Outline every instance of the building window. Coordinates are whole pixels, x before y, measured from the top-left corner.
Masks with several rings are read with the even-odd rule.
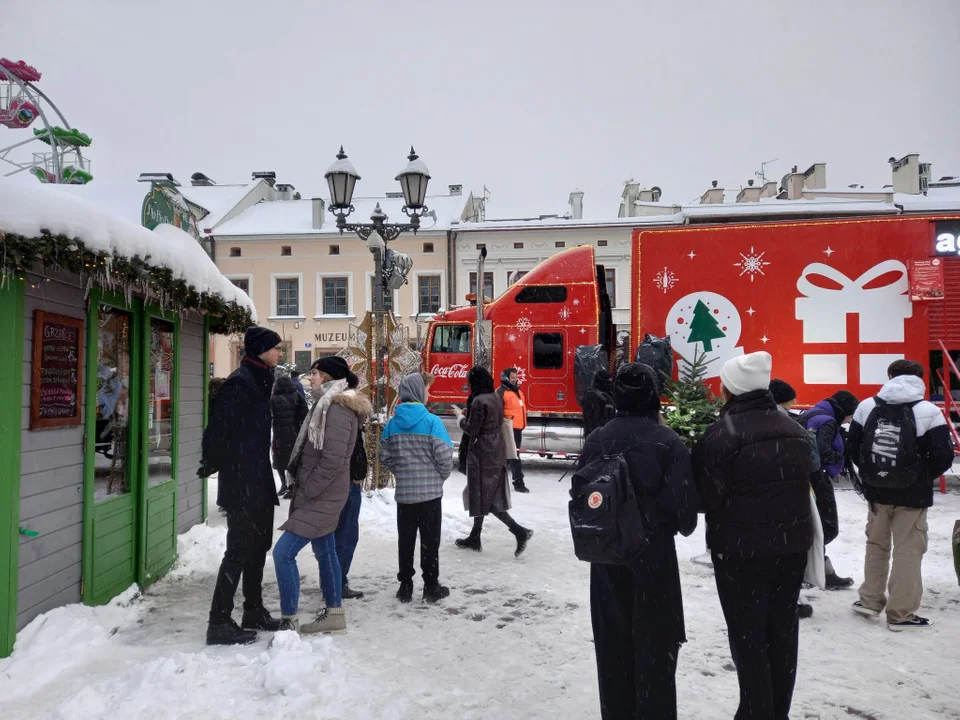
[[[276,280],[277,312],[277,316],[284,317],[299,317],[300,313],[299,302],[299,279],[295,278],[282,278]]]
[[[348,311],[347,290],[348,281],[346,277],[323,278],[323,314],[328,315],[346,315]]]
[[[241,257],[242,253],[241,248],[237,247],[231,247],[229,253],[230,257]]]
[[[605,247],[609,244],[607,240],[598,240],[598,243],[597,243],[599,247]]]
[[[419,308],[418,312],[421,314],[432,314],[437,312],[440,308],[440,295],[441,281],[440,276],[434,275],[428,276],[419,276]]]
[[[605,278],[607,293],[612,306],[616,307],[616,269],[605,269]]]
[[[536,333],[534,337],[534,368],[541,369],[562,369],[564,357],[563,338],[562,333]]]
[[[563,241],[556,241],[555,243],[555,247],[558,248],[564,248],[565,246],[565,242]]]
[[[471,334],[469,325],[439,325],[435,328],[432,346],[432,352],[443,353],[471,354]]]
[[[515,302],[520,303],[564,303],[567,299],[567,287],[558,285],[556,286],[534,285],[524,287],[516,296]]]
[[[485,243],[477,243],[476,245],[476,249],[478,250],[482,250],[486,248],[486,247]]]
[[[249,295],[249,278],[239,278],[237,279],[232,279],[231,281],[234,285],[245,293]]]
[[[517,282],[525,276],[529,272],[522,270],[508,272],[508,286],[511,286]]]
[[[340,253],[340,249],[339,245],[333,245],[329,246],[329,254],[332,255],[339,255]]]
[[[424,242],[423,245],[423,253],[434,253],[434,243],[430,242]]]
[[[291,246],[281,246],[281,256],[291,256],[292,254],[292,250]]]
[[[484,285],[483,292],[485,300],[494,298],[494,272],[484,272]],[[472,271],[469,275],[469,294],[477,294],[477,273]]]
[[[394,309],[394,293],[389,290],[384,290],[384,310],[392,312]],[[376,278],[372,276],[370,279],[371,296],[371,307],[374,303],[374,300],[376,296]]]
[[[523,249],[524,245],[523,242],[515,242],[514,245],[514,249]]]

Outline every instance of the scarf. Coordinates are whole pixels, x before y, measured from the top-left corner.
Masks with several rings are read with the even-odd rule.
[[[327,413],[334,398],[348,389],[347,380],[332,380],[315,389],[311,389],[311,394],[315,401],[310,413],[301,427],[291,456],[291,461],[288,467],[287,475],[290,482],[295,482],[296,478],[289,470],[299,465],[301,453],[308,438],[315,450],[322,450],[323,446]]]
[[[511,383],[506,379],[501,379],[501,387],[506,390],[510,390],[519,395],[519,386]]]

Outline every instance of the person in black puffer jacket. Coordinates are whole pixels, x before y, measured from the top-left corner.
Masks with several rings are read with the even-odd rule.
[[[583,395],[581,402],[581,407],[583,412],[584,438],[588,437],[593,431],[603,426],[617,414],[613,397],[613,380],[610,372],[602,368],[595,376],[593,384]]]
[[[596,458],[622,453],[630,469],[630,480],[640,501],[648,544],[638,558],[626,566],[591,563],[591,610],[598,675],[602,718],[677,718],[677,702],[675,677],[679,647],[686,641],[680,578],[675,542],[677,531],[688,537],[696,528],[699,500],[694,486],[689,452],[675,431],[659,423],[660,399],[657,376],[649,366],[635,362],[620,367],[614,389],[617,416],[588,436],[578,463],[581,470]]]
[[[806,432],[799,424],[780,412],[769,389],[773,358],[764,351],[729,360],[721,370],[721,393],[726,402],[719,420],[710,427],[693,452],[694,477],[706,512],[708,544],[712,552],[717,588],[728,629],[731,652],[738,675],[741,700],[735,718],[788,718],[796,676],[798,645],[798,601],[808,553],[813,538],[809,486],[812,463]]]
[[[273,423],[273,438],[272,442],[273,468],[279,472],[281,480],[280,498],[289,498],[289,493],[286,477],[286,472],[299,431],[307,415],[308,410],[306,402],[297,390],[295,382],[289,377],[278,377],[274,386],[271,404]]]

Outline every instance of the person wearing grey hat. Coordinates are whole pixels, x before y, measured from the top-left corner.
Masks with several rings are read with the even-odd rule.
[[[272,544],[275,508],[279,503],[271,462],[271,401],[276,369],[282,355],[282,337],[268,328],[250,327],[244,337],[244,354],[239,367],[221,386],[202,440],[202,458],[198,476],[205,478],[219,471],[217,486],[217,505],[227,511],[227,543],[212,599],[206,641],[212,645],[248,644],[256,640],[257,630],[276,631],[280,624],[264,607],[262,597],[262,581],[266,555]],[[238,626],[232,618],[234,599],[242,577],[244,604],[242,623]]]

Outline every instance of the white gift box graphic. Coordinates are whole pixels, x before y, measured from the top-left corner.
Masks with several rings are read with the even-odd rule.
[[[805,296],[796,299],[796,318],[803,322],[803,343],[847,343],[846,316],[849,312],[859,315],[859,343],[903,343],[905,338],[905,320],[912,317],[912,305],[908,296],[909,285],[907,269],[902,262],[892,259],[881,262],[853,280],[835,268],[822,263],[812,263],[805,268],[797,282],[797,290]],[[807,277],[821,275],[841,286],[838,290],[815,286]],[[866,285],[888,273],[898,273],[897,278],[882,287],[865,289]]]

